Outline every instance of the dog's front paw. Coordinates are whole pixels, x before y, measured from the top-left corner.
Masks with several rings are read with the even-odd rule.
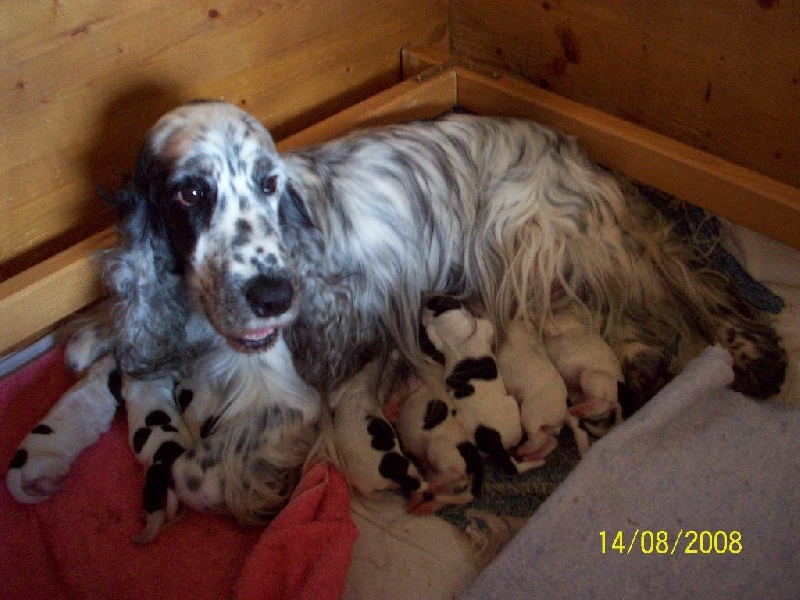
[[[23,440],[11,461],[7,475],[7,484],[10,491],[17,500],[24,503],[34,503],[42,501],[63,488],[72,463],[83,450],[97,441],[101,434],[110,428],[118,403],[115,392],[118,387],[118,375],[113,357],[107,357],[94,363],[86,375],[63,395],[41,422],[37,424]]]
[[[31,436],[38,435],[35,428],[16,452],[10,463],[7,475],[7,486],[13,497],[19,502],[29,504],[37,503],[47,499],[53,494],[63,489],[71,464],[70,458],[49,449],[37,448],[37,444],[27,444]]]

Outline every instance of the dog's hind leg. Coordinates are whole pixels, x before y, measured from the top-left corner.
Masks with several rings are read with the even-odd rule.
[[[780,338],[766,315],[761,314],[742,297],[729,281],[716,282],[716,293],[709,298],[710,312],[716,318],[706,326],[707,334],[711,341],[728,349],[733,357],[734,382],[733,389],[754,398],[765,399],[778,393],[785,379],[787,362],[786,351],[780,346]]]
[[[636,262],[631,285],[634,291],[617,330],[609,333],[615,338],[612,344],[623,364],[626,391],[623,395],[622,405],[642,403],[667,382],[696,350],[698,344],[717,344],[729,350],[733,356],[735,379],[732,388],[755,398],[766,398],[778,393],[784,380],[787,359],[778,336],[767,317],[748,304],[724,275],[712,269],[687,246],[666,233],[663,237],[641,244],[642,253]]]

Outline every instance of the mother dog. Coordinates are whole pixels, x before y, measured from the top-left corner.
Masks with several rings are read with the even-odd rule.
[[[697,336],[730,349],[734,353],[737,390],[759,398],[776,394],[783,380],[786,359],[773,330],[739,299],[728,282],[703,266],[652,211],[624,197],[615,181],[587,159],[572,139],[529,121],[458,116],[370,131],[291,154],[279,155],[269,134],[253,117],[226,103],[189,103],[165,115],[151,131],[130,185],[116,199],[128,245],[109,261],[109,280],[120,295],[122,319],[113,331],[123,372],[152,375],[186,356],[185,324],[197,312],[238,350],[253,353],[270,345],[284,328],[299,372],[317,387],[329,390],[363,362],[361,354],[378,344],[394,343],[412,361],[419,354],[417,336],[421,295],[433,292],[456,294],[478,302],[500,328],[520,312],[536,316],[577,301],[587,308],[621,358],[628,386],[641,398],[650,397],[671,373],[675,342]],[[139,297],[117,286],[119,262],[138,263],[131,276]]]
[[[395,347],[412,363],[422,360],[418,335],[423,296],[442,292],[465,299],[495,322],[501,339],[507,322],[521,317],[540,325],[549,314],[579,309],[588,327],[598,329],[622,362],[629,398],[636,406],[651,397],[679,368],[693,342],[718,343],[729,349],[734,357],[735,389],[762,399],[779,392],[787,361],[773,328],[737,295],[733,287],[676,238],[654,209],[625,193],[611,175],[590,162],[572,139],[530,121],[458,115],[362,132],[320,146],[280,155],[268,131],[250,115],[224,102],[194,102],[169,112],[151,129],[129,184],[111,199],[119,212],[122,243],[104,256],[105,280],[116,302],[93,354],[113,349],[129,390],[144,395],[153,386],[190,372],[194,359],[211,345],[240,357],[237,369],[259,369],[258,355],[284,340],[300,376],[323,394],[332,391],[376,353]]]

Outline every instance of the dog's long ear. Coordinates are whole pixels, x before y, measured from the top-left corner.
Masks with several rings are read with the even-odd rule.
[[[119,218],[118,230],[120,237],[119,245],[104,252],[100,257],[103,279],[113,298],[112,330],[120,368],[127,374],[137,377],[157,377],[167,373],[182,372],[186,358],[184,348],[185,326],[188,317],[186,292],[181,266],[170,246],[157,195],[162,192],[166,173],[163,165],[151,156],[145,147],[142,151],[131,181],[114,194],[106,195],[106,200],[116,208]]]
[[[287,182],[285,186],[278,205],[278,213],[281,224],[284,228],[289,227],[289,229],[310,229],[314,228],[314,224],[308,212],[303,199],[300,194],[290,182]]]

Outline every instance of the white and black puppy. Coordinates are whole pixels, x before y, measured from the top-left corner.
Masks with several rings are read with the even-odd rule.
[[[329,402],[332,412],[332,425],[333,447],[328,458],[332,459],[350,485],[362,495],[371,498],[386,490],[399,490],[405,494],[427,491],[427,486],[414,463],[404,454],[394,428],[384,415],[381,407],[388,385],[393,376],[387,373],[384,362],[376,359],[339,387],[331,396]]]
[[[65,485],[70,466],[83,450],[97,441],[111,426],[118,404],[121,400],[121,378],[113,358],[107,357],[92,365],[80,380],[65,393],[47,414],[22,441],[13,457],[7,473],[7,487],[17,501],[29,504],[41,502],[62,489]],[[80,420],[75,419],[80,414]]]
[[[451,297],[439,296],[427,300],[422,317],[422,322],[430,342],[445,358],[445,383],[456,404],[458,415],[479,451],[491,457],[505,473],[521,472],[542,464],[540,460],[528,463],[515,461],[508,451],[519,444],[523,434],[519,406],[513,396],[509,395],[498,370],[496,360],[492,352],[495,333],[494,327],[489,320],[475,317],[461,302]]]
[[[449,504],[463,504],[471,501],[480,494],[483,471],[480,455],[458,414],[455,404],[444,384],[444,367],[437,364],[430,364],[421,368],[406,381],[396,409],[395,427],[406,452],[413,456],[422,467],[429,488],[427,494],[417,494],[412,500],[412,509],[418,513],[431,511],[437,506]]]
[[[511,323],[507,330],[506,339],[497,352],[498,368],[510,394],[516,398],[520,406],[521,420],[527,439],[515,451],[518,459],[529,461],[543,460],[557,445],[556,437],[566,423],[574,434],[578,449],[581,454],[590,447],[587,433],[580,428],[578,418],[572,415],[568,408],[568,391],[564,380],[549,358],[543,344],[532,323],[519,320]]]

